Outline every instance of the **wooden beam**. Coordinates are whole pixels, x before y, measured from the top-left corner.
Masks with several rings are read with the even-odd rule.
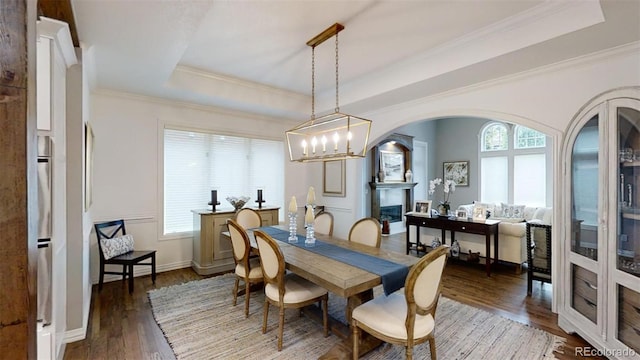
[[[69,27],[74,47],[79,47],[79,41],[71,0],[38,0],[38,15],[65,22],[69,25]]]
[[[337,34],[344,29],[344,26],[338,23],[335,23],[329,27],[321,33],[317,35],[312,39],[307,42],[308,46],[314,47],[318,45]]]

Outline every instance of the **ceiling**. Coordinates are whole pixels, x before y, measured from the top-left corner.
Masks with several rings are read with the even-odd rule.
[[[545,66],[640,40],[640,0],[610,0],[545,1],[537,0],[476,0],[440,1],[367,0],[349,1],[310,0],[180,1],[139,0],[71,0],[80,43],[90,49],[95,88],[242,111],[297,122],[308,118],[311,110],[311,49],[306,42],[337,21],[346,27],[339,35],[339,99],[342,110],[369,111]],[[335,42],[333,38],[316,47],[316,114],[335,108]]]

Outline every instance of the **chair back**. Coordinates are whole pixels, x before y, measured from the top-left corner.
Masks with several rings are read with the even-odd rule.
[[[381,241],[381,226],[378,220],[374,218],[369,217],[358,220],[351,228],[349,233],[348,240],[370,246],[379,248]]]
[[[243,208],[237,212],[235,221],[241,226],[246,229],[256,228],[262,226],[262,220],[260,214],[256,211],[252,209],[247,208]]]
[[[314,224],[314,229],[315,233],[327,235],[332,236],[333,232],[333,217],[331,213],[325,212],[321,212],[315,217]]]
[[[416,314],[423,315],[431,314],[434,318],[437,304],[441,292],[442,284],[442,275],[447,259],[448,246],[440,246],[426,255],[417,263],[413,266],[407,276],[405,283],[405,295],[409,311],[408,316],[413,312],[413,318]]]
[[[120,219],[101,223],[94,224],[94,228],[96,233],[99,250],[100,259],[103,261],[104,257],[101,241],[101,239],[109,239],[120,236],[126,235],[126,230],[124,220]]]
[[[264,281],[269,284],[273,284],[278,286],[280,294],[283,295],[284,291],[285,260],[278,244],[270,235],[260,230],[255,230],[254,233],[259,251],[260,258]]]
[[[249,255],[251,247],[250,246],[250,240],[246,230],[235,221],[230,218],[227,223],[229,228],[230,236],[232,244],[233,253],[236,264],[240,263],[244,263],[248,262]]]

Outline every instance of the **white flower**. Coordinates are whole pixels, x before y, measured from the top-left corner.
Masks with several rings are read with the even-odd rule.
[[[435,192],[437,186],[443,184],[444,199],[443,203],[448,203],[450,193],[454,191],[456,185],[454,181],[450,180],[446,180],[444,181],[440,178],[435,178],[429,182],[429,189],[428,194],[432,196]]]

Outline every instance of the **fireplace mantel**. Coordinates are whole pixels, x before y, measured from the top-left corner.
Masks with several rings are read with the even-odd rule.
[[[370,187],[375,190],[378,189],[412,189],[419,183],[415,182],[410,183],[406,182],[369,182]]]

